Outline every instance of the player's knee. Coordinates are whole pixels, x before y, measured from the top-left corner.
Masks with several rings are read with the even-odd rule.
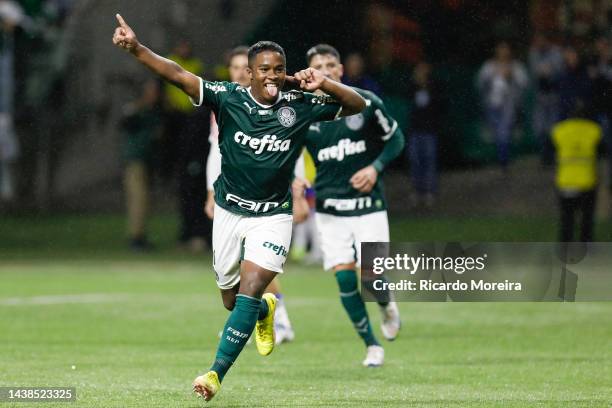
[[[336,265],[332,268],[335,273],[340,271],[347,270],[355,270],[356,268],[356,264],[354,262],[350,263],[340,264]]]
[[[225,308],[229,311],[231,311],[234,309],[236,300],[235,301],[235,297],[231,298],[227,297],[223,297],[223,304]]]
[[[264,294],[264,290],[267,286],[267,284],[258,279],[252,279],[245,281],[241,282],[240,292],[248,296],[259,298]]]

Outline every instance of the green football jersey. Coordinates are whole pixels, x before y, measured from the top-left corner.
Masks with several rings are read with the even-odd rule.
[[[303,148],[309,126],[314,122],[336,119],[342,106],[328,96],[321,96],[299,91],[279,92],[277,101],[272,105],[263,105],[255,101],[250,92],[250,88],[245,88],[235,83],[225,82],[210,82],[202,80],[199,105],[204,104],[215,112],[219,129],[219,146],[222,156],[221,173],[214,184],[215,202],[221,207],[236,214],[251,216],[271,215],[292,212],[292,199],[290,190],[295,164]]]
[[[387,114],[384,104],[374,93],[353,87],[366,101],[366,107],[363,112],[331,121],[316,123],[311,126],[307,135],[306,146],[315,163],[316,169],[315,189],[316,193],[316,211],[339,216],[358,216],[386,209],[382,176],[379,176],[376,184],[370,193],[362,193],[351,186],[350,179],[357,171],[373,163],[382,151],[385,141],[392,137],[398,126],[396,121]]]

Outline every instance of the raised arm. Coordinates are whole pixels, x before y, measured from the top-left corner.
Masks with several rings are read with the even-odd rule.
[[[322,72],[312,68],[308,68],[295,74],[293,77],[287,76],[287,80],[295,83],[299,83],[301,88],[310,92],[320,90],[336,99],[342,106],[342,111],[340,116],[349,116],[359,113],[365,109],[366,105],[365,99],[350,87],[326,77]]]
[[[198,101],[200,97],[200,79],[195,75],[190,72],[185,70],[178,64],[157,54],[139,42],[134,32],[125,21],[118,13],[116,16],[119,25],[115,30],[113,37],[113,43],[117,46],[127,51],[134,56],[137,60],[159,76],[168,81],[182,90],[195,101]]]

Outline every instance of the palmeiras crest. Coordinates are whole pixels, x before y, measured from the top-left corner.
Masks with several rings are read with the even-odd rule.
[[[277,112],[277,116],[280,123],[285,127],[291,127],[296,121],[296,113],[294,109],[290,107],[281,107]]]

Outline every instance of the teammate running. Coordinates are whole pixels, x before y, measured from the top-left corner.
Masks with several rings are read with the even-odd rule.
[[[381,100],[373,92],[352,88],[364,97],[367,106],[363,112],[334,121],[317,123],[310,126],[306,146],[316,165],[315,193],[316,197],[316,225],[320,235],[325,269],[334,271],[340,292],[341,301],[355,328],[367,347],[366,357],[363,361],[364,366],[375,367],[384,363],[384,350],[373,334],[366,308],[358,289],[357,268],[360,264],[362,242],[389,242],[389,231],[383,185],[379,175],[390,161],[400,154],[404,146],[404,137],[396,122],[387,112]],[[374,291],[371,271],[362,270],[364,287],[376,297],[382,314],[382,334],[388,340],[394,340],[400,329],[400,319],[397,304],[391,300],[389,292]],[[335,81],[339,81],[343,73],[343,68],[338,51],[330,45],[320,44],[309,49],[306,56],[308,65]]]
[[[292,202],[290,189],[294,167],[304,145],[310,123],[360,113],[365,107],[365,100],[354,90],[323,75],[320,71],[310,68],[298,72],[292,77],[286,75],[286,62],[284,50],[276,42],[260,41],[249,48],[248,56],[250,87],[245,88],[235,83],[205,81],[182,68],[177,64],[156,54],[138,41],[134,32],[118,14],[119,27],[114,30],[113,43],[127,51],[150,70],[183,90],[197,106],[204,104],[212,108],[219,124],[219,143],[222,156],[222,171],[214,186],[215,202],[213,229],[213,264],[224,305],[231,313],[226,323],[213,365],[208,372],[194,380],[194,390],[207,401],[215,396],[225,375],[242,350],[255,327],[257,351],[264,356],[270,354],[274,347],[273,325],[275,298],[273,294],[262,293],[276,275],[282,272],[290,242],[292,226]],[[305,91],[320,90],[329,96],[300,91],[280,92],[286,80],[296,83]],[[235,267],[239,261],[239,274]]]

